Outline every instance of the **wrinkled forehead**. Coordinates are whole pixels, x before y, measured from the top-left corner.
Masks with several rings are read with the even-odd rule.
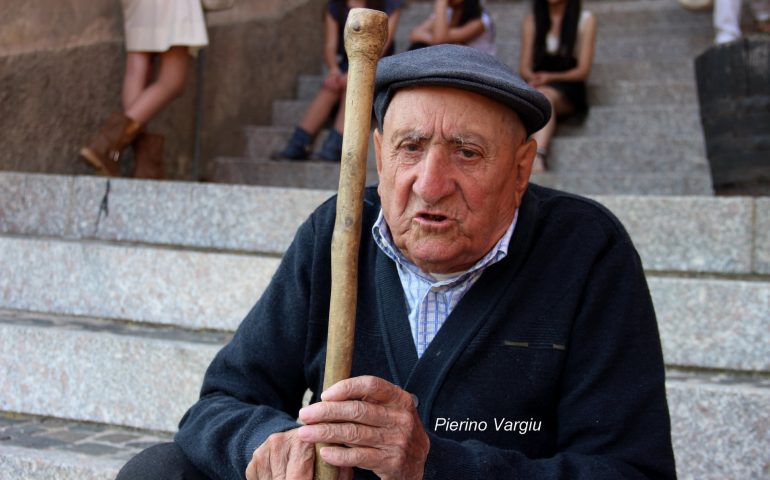
[[[381,130],[408,127],[403,123],[430,119],[434,120],[439,115],[445,124],[458,124],[471,128],[478,124],[491,124],[510,130],[510,136],[526,138],[526,127],[517,113],[506,105],[479,94],[458,88],[442,86],[409,86],[396,91],[384,114]]]

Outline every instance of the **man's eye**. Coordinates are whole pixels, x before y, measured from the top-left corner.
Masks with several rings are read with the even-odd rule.
[[[419,144],[415,143],[406,143],[402,145],[402,148],[408,152],[415,152],[419,151],[420,147]]]
[[[458,150],[460,154],[463,158],[469,159],[474,158],[478,156],[477,152],[471,149],[466,148],[462,148]]]

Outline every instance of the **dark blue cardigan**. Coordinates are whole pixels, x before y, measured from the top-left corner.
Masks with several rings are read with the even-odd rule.
[[[394,265],[377,247],[369,233],[380,209],[375,189],[367,189],[359,264],[359,291],[353,375],[379,375],[419,397],[418,409],[431,440],[425,479],[548,479],[675,478],[661,349],[654,312],[639,258],[624,228],[606,209],[586,199],[531,185],[523,200],[507,258],[489,268],[462,299],[419,361],[410,331],[403,291]],[[190,459],[212,478],[241,479],[252,452],[272,433],[296,427],[295,418],[306,389],[321,392],[330,290],[330,244],[335,206],[333,199],[323,204],[301,227],[267,290],[240,326],[231,342],[218,354],[206,373],[200,400],[185,414],[175,439]],[[357,471],[356,478],[374,478],[371,472]]]

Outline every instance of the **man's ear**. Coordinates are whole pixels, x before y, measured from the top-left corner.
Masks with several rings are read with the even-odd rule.
[[[515,188],[517,205],[518,205],[528,185],[537,149],[537,143],[535,139],[530,138],[517,147],[515,154]]]
[[[381,148],[382,142],[382,134],[379,129],[380,128],[375,127],[373,135],[374,145],[374,150],[376,162],[378,177],[381,176],[382,170]]]

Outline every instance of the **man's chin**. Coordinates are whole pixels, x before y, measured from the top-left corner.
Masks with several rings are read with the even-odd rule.
[[[440,244],[422,244],[410,251],[411,255],[407,255],[409,259],[422,270],[426,272],[439,273],[452,273],[463,269],[456,266],[460,252],[456,248],[455,244],[447,245],[441,241]]]

